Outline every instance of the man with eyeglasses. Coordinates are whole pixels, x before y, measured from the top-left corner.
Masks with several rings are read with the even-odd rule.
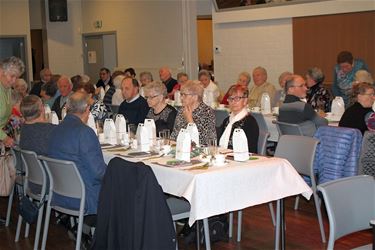
[[[309,136],[313,136],[317,128],[317,127],[327,125],[328,121],[324,118],[320,117],[317,112],[313,109],[311,105],[301,100],[306,97],[307,88],[305,80],[299,75],[292,75],[290,79],[286,81],[285,88],[286,97],[283,103],[280,107],[278,121],[285,122],[300,125],[304,135]]]
[[[128,122],[128,124],[135,124],[136,126],[140,123],[143,123],[146,116],[148,114],[149,108],[147,101],[139,94],[139,84],[137,80],[133,78],[128,76],[123,79],[122,84],[122,93],[125,100],[121,104],[119,108],[119,114],[122,114]]]

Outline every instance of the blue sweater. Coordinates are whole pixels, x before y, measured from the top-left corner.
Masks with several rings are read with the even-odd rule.
[[[141,95],[137,99],[132,102],[123,101],[120,106],[119,109],[118,113],[124,115],[125,119],[127,120],[127,124],[133,124],[138,125],[139,123],[143,123],[148,113],[149,109],[147,102]]]

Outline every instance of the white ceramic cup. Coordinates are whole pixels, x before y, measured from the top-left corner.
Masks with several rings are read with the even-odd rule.
[[[223,165],[225,162],[225,155],[223,154],[216,154],[215,157],[215,165]]]

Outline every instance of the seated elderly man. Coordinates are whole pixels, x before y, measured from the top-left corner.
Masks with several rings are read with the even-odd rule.
[[[173,130],[171,134],[171,139],[176,140],[179,132],[182,128],[186,128],[189,123],[195,123],[197,127],[199,134],[199,140],[200,144],[207,145],[210,139],[216,139],[215,114],[212,108],[203,103],[203,92],[204,90],[202,84],[191,81],[189,81],[181,87],[181,97],[182,107],[178,110],[177,115],[175,121]]]
[[[104,161],[100,145],[97,137],[94,131],[86,125],[90,111],[90,107],[88,103],[89,96],[82,92],[76,92],[67,99],[67,115],[63,121],[55,128],[54,133],[50,136],[49,145],[48,156],[54,158],[72,161],[76,164],[85,185],[86,194],[85,209],[85,215],[92,215],[97,213],[97,208],[101,181],[106,169],[106,165]],[[70,199],[60,195],[55,195],[57,204],[67,207],[79,208],[79,201]]]
[[[302,129],[305,135],[309,136],[313,135],[317,127],[327,125],[328,121],[324,118],[320,117],[314,110],[311,105],[301,100],[306,97],[307,89],[305,80],[299,75],[292,75],[290,79],[286,81],[285,88],[286,96],[284,102],[280,107],[278,121],[296,124],[304,123]],[[309,123],[305,122],[309,121]],[[311,125],[307,125],[310,123]]]
[[[42,86],[46,83],[52,80],[52,73],[50,69],[46,68],[45,68],[40,71],[40,81],[34,83],[31,90],[29,94],[32,95],[36,95],[40,97],[41,91]]]
[[[45,118],[44,106],[42,100],[38,96],[34,95],[31,95],[24,97],[20,105],[20,109],[23,117],[25,120],[24,124],[21,126],[20,137],[20,148],[23,149],[33,151],[39,155],[47,155],[48,149],[48,141],[56,126],[57,125],[50,124]]]
[[[174,87],[177,83],[177,80],[173,78],[172,77],[172,73],[170,68],[166,67],[162,67],[161,69],[160,67],[159,74],[160,80],[165,84],[168,93],[172,92],[172,91]]]
[[[125,100],[120,105],[118,113],[123,115],[128,122],[128,124],[133,124],[138,125],[139,123],[143,123],[149,110],[149,107],[146,100],[139,94],[139,85],[137,80],[131,77],[125,77],[122,81],[122,93]]]
[[[53,111],[55,111],[60,121],[62,119],[62,115],[61,114],[64,107],[69,97],[72,93],[73,84],[72,83],[69,77],[62,75],[57,82],[57,86],[60,93],[60,96],[56,98],[51,109]]]
[[[268,93],[271,103],[273,103],[273,99],[275,95],[276,89],[271,83],[266,82],[267,80],[267,72],[264,68],[259,66],[254,69],[252,75],[253,73],[253,77],[254,85],[250,88],[249,93],[249,106],[250,108],[255,107],[260,107],[261,103],[262,94],[264,93]]]

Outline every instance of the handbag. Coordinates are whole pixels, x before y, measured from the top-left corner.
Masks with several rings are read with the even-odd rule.
[[[0,144],[0,151],[1,149],[0,158],[0,196],[9,196],[13,188],[15,182],[16,176],[16,171],[15,166],[14,157],[10,152],[5,150],[4,144]]]
[[[32,224],[36,222],[37,221],[39,209],[40,207],[31,201],[27,196],[23,196],[19,202],[18,212],[22,217],[28,224]]]

